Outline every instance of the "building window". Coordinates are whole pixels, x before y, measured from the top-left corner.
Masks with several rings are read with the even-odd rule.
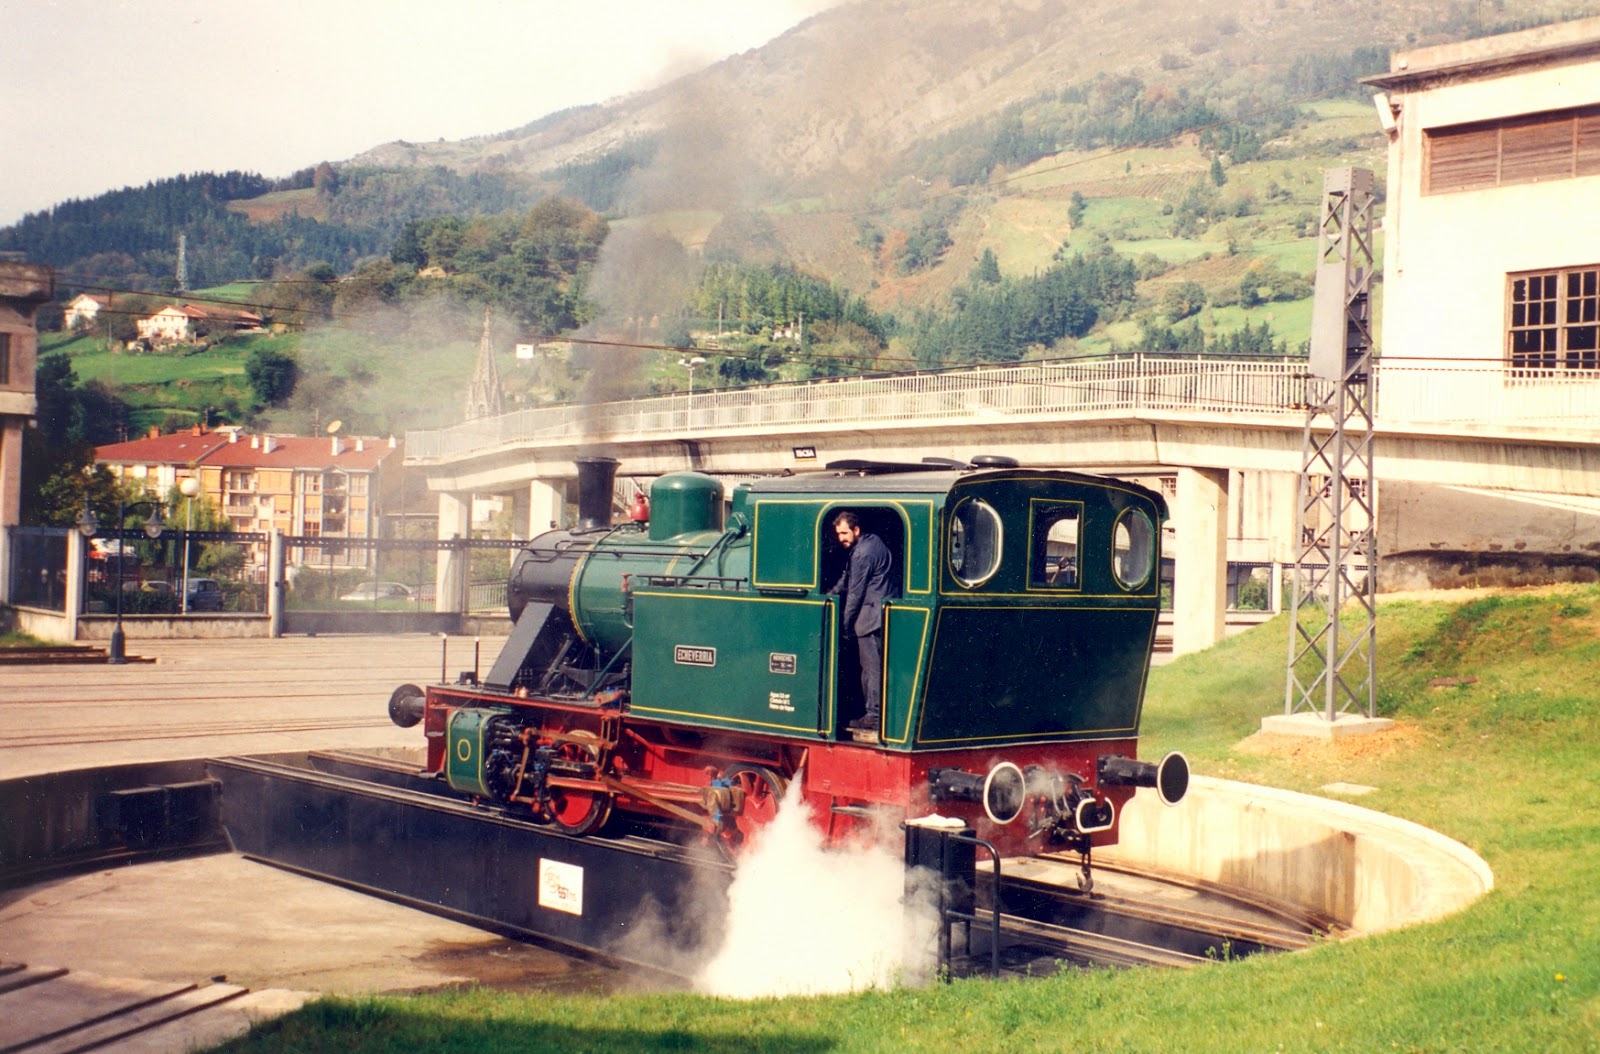
[[[12,384],[11,375],[11,333],[0,333],[0,385],[8,385]]]
[[[1600,105],[1424,130],[1425,169],[1424,194],[1430,194],[1482,189],[1498,186],[1600,174]]]
[[[1509,365],[1515,370],[1547,373],[1578,370],[1593,371],[1600,367],[1600,265],[1562,270],[1519,274],[1508,276],[1509,323],[1507,344]]]

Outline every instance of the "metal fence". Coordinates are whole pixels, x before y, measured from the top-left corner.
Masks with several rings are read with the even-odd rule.
[[[678,434],[686,430],[709,432],[791,428],[830,420],[875,423],[913,422],[955,417],[1053,418],[1064,415],[1139,409],[1170,409],[1218,413],[1247,412],[1302,416],[1307,365],[1303,359],[1220,359],[1135,355],[865,378],[852,378],[671,395],[600,404],[532,408],[433,431],[409,431],[406,442],[407,459],[450,458],[517,442],[585,436]]]
[[[501,539],[341,539],[301,536],[285,538],[285,608],[291,611],[432,611],[501,612],[505,609],[509,567],[513,552],[525,542]],[[457,592],[440,603],[438,590],[441,580]],[[460,568],[457,574],[447,573],[452,562]]]
[[[267,535],[204,532],[166,531],[156,540],[137,530],[100,530],[86,540],[82,574],[83,614],[109,613],[120,609],[125,614],[196,614],[226,612],[266,612],[265,576],[248,559],[252,546],[265,545]],[[14,605],[65,613],[69,573],[68,544],[71,528],[13,527],[9,529],[10,597],[0,599]]]
[[[1227,416],[1249,414],[1303,421],[1308,403],[1317,401],[1305,359],[1178,357],[1138,353],[1130,355],[686,393],[608,403],[531,408],[438,430],[407,432],[406,449],[408,460],[449,459],[522,442],[605,437],[757,432],[834,421],[886,425],[953,418],[1023,420],[1145,410]],[[1381,360],[1374,370],[1379,424],[1496,425],[1541,428],[1595,427],[1600,421],[1600,377],[1514,370],[1500,363],[1450,365],[1422,360]]]
[[[67,556],[68,530],[59,528],[11,527],[8,544],[10,597],[4,599],[11,604],[63,612],[66,606],[68,563]]]
[[[291,610],[332,612],[395,611],[505,612],[510,561],[522,541],[501,539],[335,539],[327,537],[285,537],[285,606]],[[119,584],[124,615],[203,615],[213,613],[265,613],[268,607],[267,557],[272,538],[267,534],[168,531],[155,541],[132,529],[119,538],[116,531],[100,532],[86,541],[82,569],[83,615],[115,612]],[[70,528],[11,527],[8,547],[10,595],[0,602],[64,613],[66,609]],[[441,605],[436,594],[440,580],[450,583],[456,594]]]
[[[116,589],[122,589],[122,609],[125,614],[265,613],[266,609],[266,579],[252,554],[266,547],[267,534],[208,531],[187,531],[170,529],[152,541],[140,531],[100,531],[91,538],[86,558],[85,608],[89,614],[116,610]]]

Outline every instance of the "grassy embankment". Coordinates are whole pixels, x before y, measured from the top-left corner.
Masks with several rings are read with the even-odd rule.
[[[1600,684],[1600,587],[1587,586],[1443,602],[1387,601],[1380,611],[1381,709],[1400,723],[1395,731],[1375,739],[1329,744],[1255,736],[1261,716],[1282,708],[1286,628],[1280,620],[1153,672],[1146,710],[1147,754],[1182,747],[1202,773],[1308,791],[1339,781],[1375,787],[1359,804],[1427,824],[1475,848],[1495,871],[1497,889],[1466,911],[1432,924],[1284,956],[1222,962],[1187,972],[1096,972],[1023,982],[963,981],[952,985],[834,997],[740,1002],[683,995],[530,997],[475,990],[403,998],[323,999],[224,1049],[273,1052],[498,1051],[897,1052],[901,1051],[1266,1052],[1594,1052],[1600,1044]]]
[[[384,435],[457,422],[475,359],[478,336],[424,347],[334,327],[323,327],[305,333],[234,335],[204,350],[181,346],[145,352],[109,351],[101,338],[58,333],[41,335],[41,354],[66,353],[80,382],[100,380],[132,407],[131,432],[139,435],[151,426],[175,420],[180,426],[198,420],[209,407],[212,423],[241,423],[255,400],[244,371],[247,358],[257,349],[291,353],[300,364],[301,379],[290,407],[265,409],[258,425],[276,431],[314,432],[334,417],[344,417],[346,434]],[[507,348],[500,368],[515,377],[513,352]]]

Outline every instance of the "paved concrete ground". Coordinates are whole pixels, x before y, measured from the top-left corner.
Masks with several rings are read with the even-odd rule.
[[[0,778],[117,764],[336,747],[364,748],[419,745],[418,734],[392,726],[384,710],[393,687],[406,682],[422,684],[439,681],[442,665],[454,674],[473,667],[473,640],[420,636],[311,636],[267,639],[129,641],[128,656],[155,660],[117,666],[98,664],[0,666],[0,721],[9,732],[0,739]],[[495,638],[481,643],[482,667],[486,672],[503,641]]]
[[[165,1006],[250,992],[100,1049],[175,1054],[243,1032],[250,1021],[295,1007],[309,994],[409,991],[472,981],[514,988],[609,989],[625,982],[609,970],[228,854],[94,871],[0,894],[0,964],[27,964],[28,971],[0,977],[0,1045],[42,1035],[75,1020],[149,998]],[[129,641],[128,654],[156,660],[145,664],[0,666],[0,779],[109,765],[330,748],[417,747],[421,737],[389,723],[384,707],[396,684],[437,681],[441,670],[441,638],[342,636],[277,640]],[[449,674],[473,667],[473,641],[449,639]],[[485,672],[502,641],[484,640],[481,655]],[[81,1046],[81,1033],[29,1051]],[[201,993],[161,996],[193,983]]]

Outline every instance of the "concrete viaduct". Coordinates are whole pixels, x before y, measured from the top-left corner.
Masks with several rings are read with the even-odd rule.
[[[830,461],[857,458],[901,461],[995,453],[1038,464],[1142,478],[1166,491],[1173,510],[1175,650],[1194,650],[1221,638],[1228,565],[1269,565],[1276,599],[1279,568],[1294,561],[1294,527],[1309,381],[1302,361],[1132,356],[670,395],[621,402],[524,410],[406,436],[406,460],[439,496],[439,537],[467,536],[473,495],[498,494],[512,499],[517,529],[535,533],[563,521],[575,456],[603,454],[619,459],[624,482],[687,469],[733,478],[819,468]],[[1390,361],[1375,368],[1374,466],[1379,488],[1379,552],[1479,549],[1593,554],[1600,549],[1600,380],[1516,376],[1498,363],[1451,367]]]

